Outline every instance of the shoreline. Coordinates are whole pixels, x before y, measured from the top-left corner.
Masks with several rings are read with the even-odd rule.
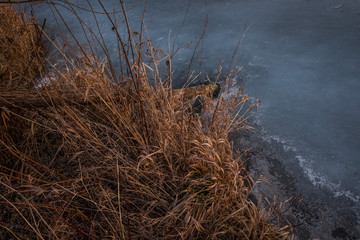
[[[276,202],[286,202],[283,206],[284,212],[282,213],[287,220],[294,228],[294,235],[300,239],[343,239],[354,240],[360,238],[360,229],[357,223],[359,221],[356,210],[354,208],[356,204],[343,196],[338,197],[334,197],[330,191],[323,189],[319,189],[306,179],[303,173],[296,173],[287,167],[285,163],[289,157],[296,157],[294,152],[290,151],[285,151],[279,142],[273,141],[265,141],[262,137],[261,126],[255,126],[255,130],[251,132],[242,132],[233,136],[231,140],[234,142],[234,148],[240,150],[243,154],[246,149],[246,160],[248,170],[255,183],[261,179],[261,175],[265,177],[269,184],[263,181],[259,184],[255,184],[252,194],[253,202],[257,203],[260,195],[271,200],[275,196]]]

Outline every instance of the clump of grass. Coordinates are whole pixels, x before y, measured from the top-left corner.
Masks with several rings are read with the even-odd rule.
[[[226,95],[226,89],[233,75],[229,72],[223,84],[224,91],[216,101],[207,96],[201,97],[202,113],[193,112],[195,98],[187,100],[180,94],[171,91],[171,69],[164,77],[161,71],[162,61],[169,61],[162,66],[171,66],[171,59],[158,55],[158,51],[148,42],[148,56],[143,56],[144,37],[131,34],[130,26],[126,24],[129,35],[126,44],[119,34],[115,34],[119,42],[119,56],[124,64],[121,73],[116,77],[109,62],[99,63],[92,54],[83,54],[81,59],[71,60],[54,70],[49,79],[56,79],[44,85],[36,94],[51,99],[45,106],[26,109],[16,107],[3,109],[3,123],[0,127],[1,186],[0,195],[0,235],[6,238],[23,239],[285,239],[289,237],[289,227],[278,225],[271,221],[274,212],[260,209],[249,198],[253,183],[245,168],[244,161],[236,155],[227,136],[234,130],[247,130],[246,122],[248,110],[244,110],[249,100],[240,93],[230,97]],[[70,96],[82,96],[75,99]],[[123,14],[126,20],[126,10]]]
[[[0,17],[1,21],[0,28],[0,87],[15,88],[31,88],[35,83],[36,78],[44,64],[44,51],[41,42],[41,36],[36,26],[22,13],[16,13],[12,6],[0,4]]]

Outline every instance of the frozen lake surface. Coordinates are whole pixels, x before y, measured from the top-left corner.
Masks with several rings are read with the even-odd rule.
[[[263,104],[255,117],[261,139],[283,152],[289,152],[287,159],[283,158],[279,163],[285,166],[293,174],[298,188],[304,191],[316,189],[327,192],[329,198],[341,198],[350,210],[359,213],[360,193],[360,2],[355,0],[204,0],[194,0],[188,9],[188,2],[183,0],[149,0],[146,8],[145,23],[153,45],[168,49],[169,36],[172,44],[186,13],[186,18],[175,45],[180,48],[191,42],[195,44],[200,40],[207,18],[206,35],[204,39],[201,72],[215,74],[223,58],[225,67],[229,64],[238,41],[247,28],[241,44],[241,57],[238,65],[244,67],[238,80],[245,84],[245,92],[254,99],[260,98]],[[173,64],[175,74],[180,75],[186,73],[194,48],[187,48],[175,57]],[[116,49],[115,36],[107,19],[99,15],[99,21],[109,49]],[[129,17],[136,31],[140,24],[143,3],[129,11]],[[51,18],[51,13],[46,5],[37,4],[35,10],[38,19]],[[75,18],[69,16],[69,27],[76,33],[81,34]],[[77,10],[81,17],[91,19],[89,12]],[[359,220],[351,218],[351,224],[357,225]],[[47,21],[48,27],[57,27],[51,21]],[[69,15],[68,11],[60,7],[64,16]],[[105,7],[112,9],[113,5],[110,0]],[[127,1],[129,7],[138,1]],[[180,80],[174,84],[180,86],[184,83]],[[94,7],[101,11],[98,5],[94,2]],[[194,57],[198,61],[200,51]],[[88,6],[84,0],[81,6]],[[319,199],[324,202],[333,200]],[[198,67],[195,63],[194,70]]]

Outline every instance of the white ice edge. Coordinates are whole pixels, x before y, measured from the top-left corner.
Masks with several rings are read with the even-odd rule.
[[[304,173],[306,177],[314,186],[329,190],[332,192],[334,197],[338,197],[343,196],[356,203],[360,203],[360,196],[359,196],[348,190],[341,189],[341,182],[337,183],[333,182],[329,178],[314,171],[311,160],[305,158],[301,155],[296,147],[292,146],[291,142],[280,137],[275,135],[271,136],[266,136],[266,133],[262,132],[262,139],[267,142],[274,141],[278,143],[281,143],[284,151],[288,152],[290,151],[296,154],[295,158],[298,160],[300,166]]]

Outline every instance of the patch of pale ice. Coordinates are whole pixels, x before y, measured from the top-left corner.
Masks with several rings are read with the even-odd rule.
[[[249,66],[265,66],[266,64],[266,59],[264,57],[260,56],[253,56],[251,60],[248,63]]]
[[[42,78],[40,82],[36,85],[33,87],[37,89],[40,88],[44,87],[48,85],[52,82],[55,81],[55,78],[51,77],[44,77],[46,78]]]
[[[289,152],[289,151],[293,152],[298,155],[295,156],[298,161],[301,168],[303,170],[306,177],[313,185],[325,189],[330,190],[333,194],[334,197],[338,197],[343,196],[356,203],[360,203],[360,197],[350,191],[341,189],[341,182],[337,183],[333,182],[327,177],[315,172],[312,166],[312,161],[303,157],[299,153],[298,149],[289,141],[284,139],[279,136],[275,135],[271,136],[266,135],[266,131],[262,131],[262,139],[268,143],[274,141],[282,145],[284,151]]]

